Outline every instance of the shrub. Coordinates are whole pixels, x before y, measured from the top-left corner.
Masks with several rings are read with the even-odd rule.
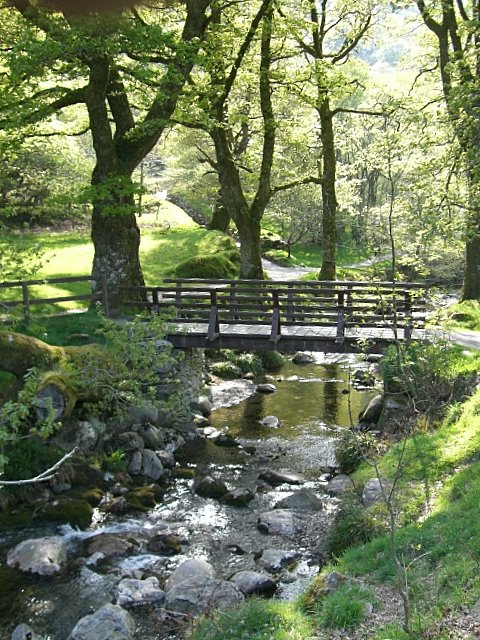
[[[326,540],[326,551],[329,556],[337,557],[347,548],[364,543],[385,532],[385,528],[364,507],[360,505],[351,496],[346,498],[336,514]]]
[[[316,618],[317,623],[320,627],[331,628],[344,628],[358,625],[366,616],[366,605],[374,599],[371,590],[365,586],[358,584],[345,584],[326,596],[320,601]]]
[[[447,404],[453,400],[460,399],[464,396],[470,383],[470,376],[468,370],[461,374],[458,368],[461,349],[454,347],[450,347],[440,342],[435,344],[413,343],[401,347],[400,358],[394,347],[390,347],[385,353],[380,363],[380,370],[384,380],[384,386],[387,391],[404,393],[415,400],[415,410],[426,414],[440,413]]]
[[[335,453],[341,472],[345,474],[351,474],[356,470],[365,459],[365,457],[376,449],[376,442],[374,438],[368,434],[344,430],[338,439],[335,446]]]
[[[27,438],[5,444],[3,453],[7,461],[3,471],[2,480],[20,480],[34,477],[54,465],[65,454],[52,446],[47,445],[44,441],[39,438]]]
[[[258,351],[257,355],[261,361],[263,368],[267,371],[277,371],[284,365],[285,359],[283,355],[276,351]]]
[[[211,370],[213,374],[223,379],[228,380],[236,379],[241,377],[242,373],[240,369],[237,365],[232,362],[223,361],[221,362],[216,362],[211,365]]]

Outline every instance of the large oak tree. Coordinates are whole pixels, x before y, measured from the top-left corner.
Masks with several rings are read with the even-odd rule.
[[[90,194],[92,206],[92,238],[95,250],[92,272],[95,289],[99,287],[101,277],[106,276],[111,287],[140,285],[144,282],[139,257],[140,236],[135,214],[133,171],[154,147],[168,124],[193,66],[208,24],[208,10],[212,0],[159,3],[148,9],[131,9],[119,15],[79,15],[40,8],[33,0],[3,0],[3,14],[13,20],[8,33],[14,35],[13,41],[4,41],[4,64],[8,72],[9,89],[0,106],[3,127],[17,130],[28,126],[30,135],[43,135],[58,132],[58,122],[64,122],[69,109],[83,107],[86,130],[90,131],[95,157]]]

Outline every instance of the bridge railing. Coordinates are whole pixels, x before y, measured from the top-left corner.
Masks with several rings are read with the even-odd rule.
[[[424,326],[426,307],[423,285],[385,282],[319,281],[296,281],[171,279],[165,281],[161,287],[143,287],[149,301],[142,304],[150,310],[158,313],[174,308],[174,323],[203,323],[207,325],[207,338],[212,341],[220,335],[220,324],[271,325],[270,341],[280,340],[283,326],[301,325],[315,327],[336,327],[336,340],[342,341],[348,327],[384,327],[402,329],[404,338],[410,339],[414,327]]]

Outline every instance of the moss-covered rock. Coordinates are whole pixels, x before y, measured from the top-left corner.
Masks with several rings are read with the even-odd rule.
[[[132,510],[144,511],[144,512],[148,511],[154,507],[163,499],[165,492],[159,485],[153,483],[149,485],[140,487],[128,492],[125,496],[128,504],[128,508]]]
[[[87,502],[93,507],[97,507],[100,503],[104,496],[104,492],[99,488],[91,488],[86,491],[82,492],[79,497],[83,500]]]
[[[91,523],[93,514],[93,507],[85,500],[64,496],[60,496],[52,502],[48,503],[37,511],[35,516],[35,520],[50,522],[54,522],[60,524],[69,524],[73,527],[78,527],[85,530]]]
[[[224,279],[231,279],[238,276],[238,264],[232,262],[229,252],[221,252],[213,255],[196,256],[178,264],[174,271],[174,276],[180,278],[201,278]]]

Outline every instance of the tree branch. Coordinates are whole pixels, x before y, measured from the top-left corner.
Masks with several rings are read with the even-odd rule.
[[[73,456],[77,451],[77,447],[74,447],[71,451],[66,454],[58,461],[51,467],[33,478],[22,480],[4,481],[0,480],[0,487],[5,486],[18,486],[22,485],[33,484],[49,480],[53,478],[55,474],[63,463]]]
[[[271,189],[271,194],[272,196],[282,191],[283,191],[300,186],[308,184],[316,184],[321,185],[323,181],[322,179],[314,176],[307,176],[307,177],[277,186]]]

